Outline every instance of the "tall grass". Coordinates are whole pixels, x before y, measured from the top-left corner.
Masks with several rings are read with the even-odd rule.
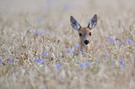
[[[124,0],[120,2],[115,0],[110,3],[105,1],[101,3],[101,0],[94,1],[89,1],[64,1],[59,6],[55,5],[55,9],[53,8],[53,4],[47,8],[45,13],[43,10],[35,12],[16,12],[11,14],[7,13],[1,12],[0,19],[0,89],[109,89],[135,89],[135,34],[135,19],[134,15],[135,13],[134,9],[134,5],[130,4],[131,1]],[[93,31],[92,35],[91,50],[89,53],[85,53],[85,51],[80,51],[78,43],[79,37],[76,31],[72,29],[69,19],[70,15],[74,16],[82,26],[87,26],[91,16],[95,14],[99,15],[98,16],[98,22],[97,26]],[[60,2],[58,0],[57,4]],[[56,1],[50,0],[54,2]],[[82,4],[79,3],[82,2]]]

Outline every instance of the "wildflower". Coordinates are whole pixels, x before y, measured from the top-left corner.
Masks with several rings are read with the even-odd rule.
[[[119,63],[120,61],[120,65],[121,69],[124,69],[125,68],[124,61],[123,59],[120,59]]]
[[[75,50],[73,49],[69,50],[72,52],[70,53],[75,53]]]
[[[130,44],[131,43],[134,41],[130,39],[127,39],[126,42]]]
[[[66,52],[67,54],[71,52],[71,49],[67,49]]]
[[[103,54],[104,57],[108,57],[110,55],[108,54]]]
[[[114,41],[115,43],[115,40],[111,35],[109,38],[109,41],[113,43]]]
[[[82,51],[81,49],[81,53],[83,53],[84,55],[85,51],[84,48]]]
[[[3,62],[0,58],[0,63],[2,63]]]
[[[61,67],[61,65],[60,64],[56,64],[55,67],[56,69],[60,69]]]
[[[119,46],[120,44],[121,46],[122,42],[118,40],[117,43]]]
[[[42,60],[39,62],[44,65],[46,63],[44,62],[46,61]]]
[[[76,51],[75,49],[67,49],[66,52],[67,54],[72,53],[74,54]]]
[[[39,34],[39,33],[36,29],[35,34],[37,37]]]
[[[9,57],[8,62],[13,62],[12,58],[10,58]]]
[[[45,53],[44,51],[42,54],[43,57],[46,57],[47,55],[46,51]]]
[[[119,59],[121,60],[119,61],[121,65],[124,64],[124,60],[123,59]]]
[[[90,64],[90,62],[84,62],[84,66],[89,66]]]
[[[80,48],[80,45],[78,44],[75,45],[76,48]]]
[[[83,63],[79,65],[82,67],[86,67],[90,65],[90,62],[86,62],[86,61]]]
[[[37,62],[40,62],[40,58],[36,58],[35,61],[35,62],[39,63]]]
[[[82,64],[80,64],[81,67],[85,67],[84,66],[83,62]]]

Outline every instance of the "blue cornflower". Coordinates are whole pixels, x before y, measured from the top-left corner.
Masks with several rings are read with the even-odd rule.
[[[66,52],[67,54],[71,52],[71,49],[67,49]]]
[[[84,48],[82,51],[81,49],[81,53],[83,53],[84,55],[85,51]]]
[[[113,43],[114,41],[115,43],[115,41],[114,37],[110,36],[109,39],[109,41]]]
[[[61,65],[60,64],[56,64],[55,67],[56,69],[60,69],[61,67]]]
[[[42,54],[43,57],[46,57],[47,55],[46,51],[45,53],[44,51]]]
[[[70,53],[75,53],[75,50],[73,49],[69,50],[72,52]]]
[[[36,58],[35,61],[35,62],[39,63],[37,62],[40,62],[40,58]]]
[[[80,48],[80,45],[78,44],[75,45],[76,48]]]
[[[40,63],[44,65],[45,64],[45,60],[41,60]]]
[[[2,63],[4,61],[0,59],[0,63]]]
[[[79,65],[82,67],[86,67],[90,65],[90,62],[86,62],[86,61],[83,63]]]
[[[90,64],[90,62],[86,62],[85,60],[84,64],[85,66],[89,66]]]
[[[121,60],[119,61],[121,65],[124,64],[124,60],[123,59],[119,59]]]
[[[36,29],[35,34],[37,37],[39,34],[39,33]]]
[[[120,59],[119,63],[120,61],[120,65],[121,69],[124,69],[125,68],[124,61],[123,59]]]
[[[104,57],[108,57],[110,55],[108,54],[103,54]]]
[[[82,64],[80,64],[81,67],[85,67],[84,66],[83,62]]]
[[[131,43],[134,41],[130,39],[127,39],[126,42],[130,44]]]
[[[13,60],[14,59],[10,58],[9,57],[8,62],[13,62]]]
[[[75,49],[70,49],[69,47],[66,51],[67,54],[72,53],[74,54],[76,52]]]
[[[122,43],[122,42],[118,40],[116,43],[119,45],[123,44]]]

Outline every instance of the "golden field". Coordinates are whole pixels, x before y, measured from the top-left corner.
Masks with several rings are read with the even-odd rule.
[[[0,3],[0,89],[135,89],[135,11],[134,7],[135,0],[70,0],[8,0],[1,0]],[[79,51],[79,43],[78,45],[79,38],[78,33],[72,27],[70,21],[70,16],[74,16],[77,21],[84,27],[87,26],[89,21],[94,14],[97,14],[98,18],[97,27],[92,31],[91,51],[88,53]]]

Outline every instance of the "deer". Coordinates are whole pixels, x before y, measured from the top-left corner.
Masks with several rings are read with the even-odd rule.
[[[87,53],[90,52],[90,45],[92,32],[95,27],[96,27],[97,23],[97,15],[95,14],[90,20],[87,27],[81,27],[81,26],[73,16],[70,16],[70,21],[72,28],[76,30],[77,31],[78,31],[79,36],[79,40],[80,48],[81,50],[85,50]]]

